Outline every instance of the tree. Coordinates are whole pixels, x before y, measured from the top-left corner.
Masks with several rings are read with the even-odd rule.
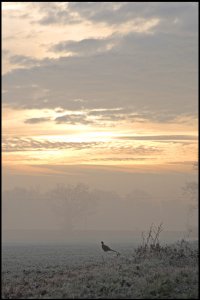
[[[188,205],[188,214],[187,221],[186,225],[188,233],[188,237],[193,230],[193,226],[191,225],[191,221],[193,217],[194,212],[198,207],[198,182],[194,181],[189,181],[191,182],[186,182],[183,188],[183,194],[187,197]],[[198,170],[198,164],[196,161],[193,166],[194,171],[195,170]]]
[[[57,186],[48,193],[48,197],[53,205],[53,208],[55,212],[59,217],[60,224],[65,231],[71,231],[75,228],[77,223],[80,225],[82,223],[85,228],[87,220],[89,215],[95,212],[96,198],[93,192],[89,190],[88,186],[81,184],[77,184],[76,186],[72,186],[68,185],[69,186],[59,185]]]

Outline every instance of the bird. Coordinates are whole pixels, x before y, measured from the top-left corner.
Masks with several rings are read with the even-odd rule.
[[[114,250],[109,247],[110,246],[105,245],[103,241],[101,241],[102,248],[104,252],[106,252],[111,251],[116,253],[118,257],[119,254],[120,256],[120,253],[119,252]]]

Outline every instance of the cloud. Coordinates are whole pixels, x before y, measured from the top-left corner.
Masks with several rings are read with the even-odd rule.
[[[106,158],[100,158],[88,159],[88,161],[137,161],[150,160],[154,160],[157,158],[147,157],[149,158],[145,157],[140,157],[136,158],[130,157],[110,157]]]
[[[11,52],[7,49],[3,49],[2,52],[2,56],[5,57],[9,55],[10,53]]]
[[[133,107],[129,106],[128,106],[124,108],[102,109],[92,110],[88,112],[89,117],[90,116],[94,116],[98,118],[98,120],[105,120],[109,121],[122,120],[127,120],[131,122],[156,122],[163,123],[170,122],[168,123],[175,122],[186,122],[186,120],[177,120],[177,115],[175,112],[164,110],[152,111],[148,111],[142,110],[137,112]],[[180,117],[187,117],[187,121],[189,121],[193,120],[194,116],[192,115],[185,114],[181,114]]]
[[[44,4],[43,2],[40,2],[31,6],[35,7],[34,8],[38,9],[38,12],[43,15],[43,16],[36,21],[41,25],[63,24],[74,24],[79,23],[81,22],[81,18],[79,18],[75,13],[75,15],[69,11],[68,7],[68,3],[66,2],[48,2]]]
[[[87,113],[89,117],[90,116],[95,117],[95,119],[97,123],[101,121],[111,121],[111,122],[123,120],[128,119],[129,114],[130,110],[125,108],[114,108],[112,109],[104,109],[92,110]]]
[[[46,122],[50,120],[50,118],[48,117],[42,117],[38,118],[30,118],[25,120],[24,123],[29,124],[36,124]]]
[[[93,109],[86,111],[88,116],[95,117],[95,121],[98,122],[104,121],[111,122],[120,121],[124,121],[132,123],[146,123],[150,122],[155,123],[160,123],[183,124],[188,124],[194,126],[194,122],[196,122],[196,118],[195,114],[181,113],[178,116],[176,111],[169,110],[165,109],[155,110],[137,109],[132,106],[127,106],[123,107],[125,108],[119,107],[106,109],[106,108],[97,109]]]
[[[169,65],[167,67],[167,53],[166,48],[161,52],[157,50],[159,53],[154,52],[154,47],[148,47],[153,42],[149,40],[140,44],[150,51],[146,55],[148,62],[145,59],[144,53],[139,51],[140,47],[138,43],[135,44],[135,49],[139,48],[134,55],[109,54],[109,53],[95,57],[95,61],[88,56],[84,57],[62,57],[58,59],[52,59],[46,60],[39,66],[26,69],[18,69],[4,75],[3,78],[3,88],[8,91],[3,96],[3,103],[16,108],[54,108],[59,105],[62,108],[71,110],[85,108],[92,109],[99,108],[128,107],[132,106],[136,107],[138,112],[144,109],[153,110],[166,109],[174,113],[196,112],[196,98],[197,94],[196,73],[196,67],[192,65],[195,60],[193,57],[190,63],[186,58],[191,56],[181,56],[175,61],[176,54],[171,51],[170,55],[174,56]],[[29,88],[34,83],[39,87],[33,91]],[[86,99],[85,103],[76,102],[74,99]],[[22,86],[17,92],[15,86]],[[43,90],[49,91],[43,96]],[[195,70],[191,73],[187,70]]]
[[[118,136],[117,139],[132,140],[146,140],[165,141],[178,140],[197,140],[197,136],[193,135],[150,135],[146,136]]]
[[[89,149],[93,149],[93,148],[97,149],[104,154],[104,156],[112,154],[115,155],[120,155],[120,159],[122,155],[128,155],[128,156],[132,155],[131,159],[141,158],[137,156],[142,156],[155,155],[160,154],[163,150],[159,147],[147,146],[123,145],[123,143],[118,142],[113,145],[113,143],[107,142],[93,142],[95,141],[87,142],[56,142],[58,141],[53,142],[49,140],[41,140],[36,138],[26,137],[21,137],[15,136],[13,137],[3,137],[2,144],[2,148],[3,152],[7,152],[30,151],[53,150],[62,150],[71,149],[78,150]],[[119,157],[116,158],[119,159]]]
[[[175,164],[180,165],[191,165],[189,166],[194,167],[195,163],[194,161],[175,161],[171,162],[168,162],[168,164],[174,164],[177,165]]]
[[[58,124],[74,124],[72,125],[79,124],[85,124],[85,125],[89,124],[93,124],[93,121],[89,120],[88,121],[85,115],[71,114],[65,114],[67,115],[60,116],[55,119],[55,122]]]
[[[197,66],[198,56],[197,51],[198,47],[196,31],[191,29],[196,21],[197,23],[196,6],[191,3],[103,3],[91,3],[67,2],[59,3],[54,2],[48,4],[42,2],[30,4],[34,9],[38,9],[43,20],[48,16],[52,17],[52,24],[68,21],[68,17],[80,20],[86,19],[92,22],[104,22],[113,28],[114,25],[122,25],[137,17],[147,21],[155,17],[162,21],[155,27],[154,34],[138,34],[130,30],[122,34],[117,33],[101,39],[98,29],[95,36],[76,41],[66,40],[54,43],[51,47],[55,51],[68,51],[76,55],[72,57],[66,57],[38,59],[32,56],[14,55],[10,57],[10,62],[24,68],[13,70],[3,76],[3,87],[6,91],[3,95],[3,104],[17,109],[22,108],[54,109],[58,106],[67,110],[80,110],[111,109],[121,107],[129,110],[128,114],[116,111],[111,114],[104,112],[96,112],[99,119],[118,121],[128,118],[133,121],[142,122],[146,120],[165,122],[175,119],[179,115],[186,113],[193,115],[197,113],[198,75]],[[31,88],[32,84],[36,84],[38,88]],[[74,100],[83,99],[82,103]],[[110,51],[106,50],[114,45]],[[95,115],[95,111],[89,115]]]
[[[197,14],[198,16],[196,4],[187,2],[177,3],[147,2],[143,3],[135,2],[126,2],[118,4],[112,2],[108,3],[102,2],[98,3],[90,2],[85,3],[75,2],[70,2],[67,8],[71,11],[78,13],[80,17],[95,23],[105,23],[109,25],[119,25],[132,20],[137,19],[142,19],[161,18],[160,30],[168,31],[173,26],[175,31],[176,29],[181,30],[190,30],[191,32],[198,29]],[[190,17],[195,14],[195,19]],[[177,20],[177,22],[173,21]]]
[[[169,146],[169,144],[171,145],[175,145],[184,147],[188,147],[196,145],[197,140],[196,139],[194,140],[185,141],[177,140],[159,140],[159,143],[166,144]],[[151,140],[156,142],[158,140]]]
[[[117,3],[109,2],[107,3],[103,2],[95,3],[89,2],[85,3],[73,2],[74,3],[69,3],[68,8],[69,10],[77,13],[83,18],[92,22],[97,23],[105,23],[108,25],[119,25],[128,21],[132,21],[133,19],[140,18],[144,18],[151,17],[156,15],[155,11],[156,7],[154,5],[154,13],[147,13],[150,9],[150,5],[147,3],[144,5],[140,3]]]
[[[56,52],[69,52],[75,55],[93,55],[108,51],[114,46],[114,39],[110,38],[91,38],[89,39],[85,39],[78,41],[71,41],[71,40],[59,42],[52,47],[51,46],[50,50]]]
[[[77,2],[49,2],[45,5],[42,1],[38,3],[33,3],[29,4],[31,10],[37,10],[38,20],[34,22],[44,26],[64,24],[65,25],[77,24],[83,22],[88,22],[94,25],[103,24],[110,28],[114,28],[117,30],[121,30],[122,26],[130,24],[135,26],[129,26],[129,31],[133,30],[136,32],[148,32],[149,28],[153,26],[149,23],[155,20],[160,20],[152,27],[157,30],[163,32],[168,32],[172,31],[179,34],[182,32],[193,34],[198,32],[198,11],[196,3],[184,2],[180,3],[180,2],[163,3],[157,2],[126,2],[122,3],[110,2],[83,2],[85,3]],[[148,26],[144,24],[148,21]]]
[[[37,9],[39,13],[43,15],[37,22],[42,25],[63,24],[63,25],[70,24],[78,23],[84,20],[89,20],[92,15],[95,15],[95,10],[97,9],[105,12],[105,14],[108,6],[111,11],[114,7],[115,6],[111,4],[113,3],[108,4],[100,3],[96,3],[96,6],[92,5],[94,4],[89,2],[83,3],[86,5],[85,6],[84,10],[82,5],[76,5],[76,3],[73,4],[69,2],[65,2],[61,3],[57,2],[48,2],[48,4],[43,5],[43,2],[40,2],[31,6],[36,9]],[[87,13],[90,12],[90,14]]]
[[[14,55],[9,58],[10,62],[10,63],[20,65],[30,66],[34,66],[38,64],[38,60],[33,58],[33,57],[26,56],[22,55]]]
[[[128,155],[136,155],[138,156],[143,155],[141,156],[149,155],[160,154],[164,150],[159,147],[148,146],[140,145],[142,146],[126,145],[127,146],[122,145],[118,144],[120,145],[110,146],[108,150],[114,154],[120,154],[122,153]]]
[[[22,55],[11,55],[9,58],[9,62],[12,64],[25,67],[26,68],[37,67],[35,66],[45,65],[49,60],[48,58],[42,59],[38,59],[30,56]]]
[[[94,109],[88,112],[88,116],[97,117],[99,121],[100,120],[108,120],[112,121],[119,120],[127,119],[129,117],[132,110],[132,108],[121,108],[115,107],[117,108],[113,108],[105,109],[107,108],[101,109]]]
[[[93,116],[109,116],[115,114],[113,115],[118,115],[130,113],[130,110],[126,108],[121,108],[115,107],[117,108],[105,109],[107,108],[102,109],[92,110],[88,113],[88,115]]]
[[[53,150],[63,150],[68,149],[81,150],[90,148],[98,146],[101,142],[53,142],[46,140],[47,141],[42,141],[37,139],[26,137],[27,138],[19,137],[12,137],[10,138],[4,138],[3,140],[2,147],[2,151],[5,152],[13,152],[24,151]]]

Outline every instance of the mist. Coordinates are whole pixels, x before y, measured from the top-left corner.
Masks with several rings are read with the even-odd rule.
[[[2,210],[3,242],[36,242],[71,243],[98,242],[102,239],[108,239],[109,241],[128,242],[141,239],[141,232],[147,230],[152,223],[157,224],[163,222],[164,231],[163,238],[178,238],[187,233],[188,228],[197,233],[198,218],[197,213],[197,208],[193,207],[197,201],[197,193],[185,192],[184,188],[188,182],[196,182],[196,174],[172,173],[134,173],[99,170],[85,170],[85,177],[77,174],[77,170],[73,169],[75,175],[67,176],[54,175],[48,176],[43,175],[33,176],[12,175],[4,173]]]

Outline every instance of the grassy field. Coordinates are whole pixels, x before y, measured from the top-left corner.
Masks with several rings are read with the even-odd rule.
[[[49,299],[58,298],[82,299],[86,298],[93,299],[174,299],[198,299],[198,246],[197,242],[190,243],[183,241],[172,245],[167,246],[151,247],[138,246],[134,248],[133,245],[110,245],[118,249],[122,255],[118,256],[113,253],[103,253],[99,245],[62,245],[45,245],[3,246],[2,263],[2,298],[5,299]]]

